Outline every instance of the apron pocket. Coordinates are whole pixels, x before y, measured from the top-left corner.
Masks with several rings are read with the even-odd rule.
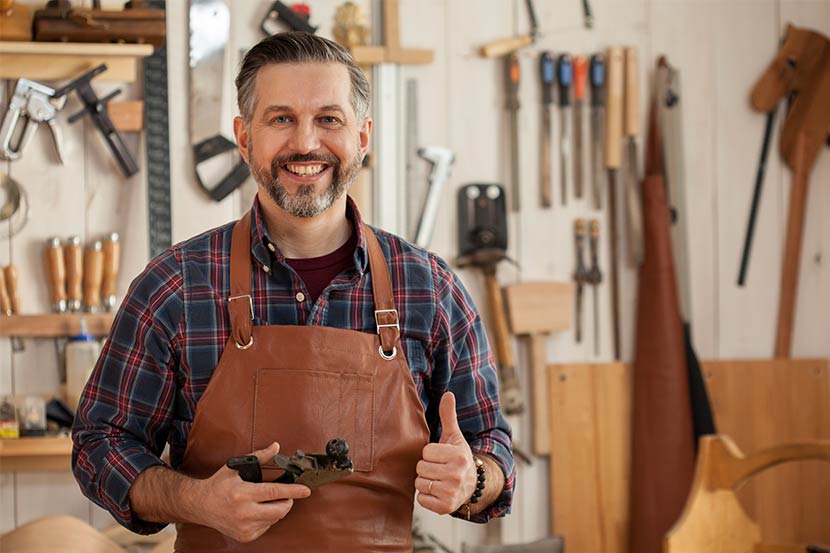
[[[374,413],[374,376],[298,369],[259,369],[256,374],[256,382],[252,444],[253,450],[263,449],[275,441],[280,442],[280,455],[292,455],[299,449],[307,453],[323,453],[327,442],[335,436],[346,439],[350,447],[350,454],[356,471],[371,472],[373,463]],[[266,478],[277,469],[263,470]]]

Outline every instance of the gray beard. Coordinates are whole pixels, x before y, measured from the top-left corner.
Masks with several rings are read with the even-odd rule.
[[[312,154],[297,154],[273,158],[269,168],[260,168],[254,161],[251,142],[249,142],[248,151],[249,166],[252,174],[257,183],[263,187],[273,201],[283,210],[297,217],[306,218],[317,216],[333,205],[350,187],[355,180],[362,164],[362,155],[358,152],[348,165],[343,166],[337,157]],[[294,194],[289,193],[282,184],[279,179],[278,169],[281,164],[292,162],[308,162],[319,161],[331,164],[332,168],[332,180],[327,189],[315,195],[313,185],[301,185]]]

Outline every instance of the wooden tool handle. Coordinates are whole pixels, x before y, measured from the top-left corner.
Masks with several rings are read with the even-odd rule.
[[[92,245],[87,247],[84,256],[83,289],[83,301],[85,310],[90,311],[95,311],[100,309],[101,303],[101,285],[103,278],[103,257],[102,244],[99,240]]]
[[[45,252],[45,262],[53,311],[65,311],[67,295],[66,288],[66,270],[64,261],[63,248],[58,238],[52,238],[48,240]]]
[[[120,261],[120,243],[118,234],[112,233],[103,243],[103,250],[104,258],[103,273],[102,294],[105,299],[116,296],[116,283]]]
[[[501,290],[494,270],[485,272],[485,279],[488,299],[491,311],[492,324],[495,336],[493,341],[495,346],[501,384],[500,389],[501,400],[505,413],[509,415],[518,414],[524,412],[524,407],[515,370],[509,333]]]
[[[608,169],[619,169],[621,165],[622,151],[623,103],[623,49],[619,47],[612,47],[608,49],[607,61],[607,99],[605,137],[605,164]]]
[[[5,280],[4,271],[0,271],[0,315],[12,315],[12,307]]]
[[[7,292],[10,298],[12,314],[20,314],[20,300],[18,284],[19,281],[16,267],[12,264],[8,265],[4,270],[5,281]]]
[[[81,301],[83,297],[82,290],[83,266],[83,249],[79,236],[73,236],[68,239],[68,243],[64,247],[64,259],[66,271],[66,286],[67,296],[70,306],[70,310],[79,310]]]
[[[507,39],[503,39],[490,43],[484,45],[479,48],[480,55],[484,57],[496,57],[505,55],[532,44],[532,37],[529,35],[523,35],[521,36]]]
[[[638,50],[633,47],[628,47],[624,49],[625,67],[625,106],[624,127],[625,135],[630,137],[639,135],[639,80],[638,57]]]
[[[539,333],[529,335],[531,366],[533,405],[533,417],[534,453],[538,455],[550,454],[550,432],[549,413],[550,395],[547,372],[546,353],[546,341],[547,335]]]

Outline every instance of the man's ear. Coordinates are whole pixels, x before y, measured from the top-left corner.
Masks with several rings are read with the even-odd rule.
[[[247,165],[249,163],[248,156],[249,137],[248,128],[244,120],[241,116],[236,116],[233,122],[234,134],[236,139],[237,147],[242,158]]]
[[[359,133],[359,141],[361,154],[363,157],[367,153],[370,143],[371,134],[373,126],[373,122],[370,117],[366,117],[363,121]]]

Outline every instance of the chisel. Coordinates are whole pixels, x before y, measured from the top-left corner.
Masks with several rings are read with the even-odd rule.
[[[555,79],[555,63],[552,53],[545,51],[540,55],[540,73],[542,88],[542,124],[541,128],[540,177],[540,199],[543,207],[551,207],[552,203],[552,141],[551,137],[553,90]]]
[[[45,252],[45,263],[50,293],[51,307],[52,311],[58,313],[63,313],[67,311],[66,272],[63,249],[60,239],[56,237],[52,237],[47,240],[47,244]]]
[[[602,273],[599,267],[598,256],[599,224],[598,219],[592,219],[589,224],[589,246],[591,261],[591,266],[589,270],[587,279],[592,288],[593,302],[594,328],[594,354],[599,357],[599,321],[598,290],[599,286],[602,281]]]
[[[518,112],[520,106],[518,92],[519,87],[520,71],[518,57],[514,52],[505,57],[506,108],[508,112],[510,140],[511,186],[510,203],[511,211],[518,212],[520,208],[519,193],[520,186],[519,179],[519,145]]]
[[[616,188],[616,178],[621,165],[622,151],[623,109],[624,71],[623,49],[619,47],[610,47],[607,55],[608,65],[607,110],[605,133],[605,165],[608,171],[609,215],[609,231],[610,261],[608,270],[610,277],[614,360],[621,360],[620,340],[619,294],[618,277],[618,234]]]
[[[625,90],[624,133],[626,137],[625,186],[626,237],[628,245],[629,263],[636,268],[642,264],[644,252],[642,202],[637,167],[637,136],[639,132],[639,77],[637,48],[628,47],[624,49],[625,67]]]
[[[116,233],[111,233],[103,242],[103,279],[101,293],[103,297],[104,306],[107,311],[113,311],[117,306],[117,299],[116,295],[117,291],[116,284],[120,259],[120,246],[119,235]]]
[[[4,268],[2,272],[5,278],[5,284],[10,303],[11,314],[20,314],[20,300],[18,282],[19,284],[18,274],[16,268],[12,263]],[[25,346],[21,337],[11,337],[13,352],[21,352],[25,350]]]
[[[101,311],[101,286],[103,278],[103,263],[104,259],[102,241],[96,241],[91,245],[87,246],[84,253],[83,276],[83,307],[85,312],[95,313]]]
[[[584,155],[583,122],[584,118],[583,112],[586,88],[587,70],[588,60],[583,56],[576,56],[573,62],[574,84],[574,192],[577,199],[583,198],[583,177]]]
[[[572,156],[571,134],[572,118],[570,106],[570,90],[573,79],[573,66],[571,56],[567,54],[561,54],[558,59],[557,68],[557,74],[561,128],[560,142],[561,164],[561,178],[562,206],[566,205],[567,198],[568,183],[571,179],[572,163],[571,154]]]
[[[76,236],[70,236],[64,248],[64,257],[66,272],[67,302],[67,309],[71,312],[81,312],[82,296],[83,252],[80,237]]]
[[[591,99],[591,135],[592,151],[591,156],[593,200],[595,209],[602,209],[602,191],[605,187],[605,177],[603,168],[604,158],[603,150],[605,105],[605,80],[606,75],[605,56],[601,52],[591,56],[590,69]]]
[[[583,311],[583,303],[584,287],[588,282],[588,271],[585,265],[584,258],[585,219],[577,218],[574,224],[574,234],[576,258],[576,268],[574,272],[573,278],[576,284],[575,327],[575,337],[577,343],[581,343],[582,339]]]

